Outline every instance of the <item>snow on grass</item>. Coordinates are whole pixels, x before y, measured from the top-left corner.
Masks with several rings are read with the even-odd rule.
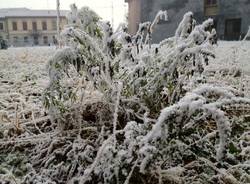
[[[205,73],[209,76],[208,81],[210,83],[216,83],[220,85],[228,85],[233,87],[239,90],[245,91],[246,96],[250,97],[250,41],[219,41],[217,47],[215,47],[216,58],[210,61],[209,65],[205,68],[206,72]]]
[[[12,121],[17,118],[24,120],[29,120],[43,114],[42,110],[41,95],[44,89],[48,82],[47,72],[45,67],[49,58],[54,54],[56,48],[50,47],[29,47],[25,48],[10,48],[7,50],[0,50],[0,110],[6,114],[8,119]],[[17,117],[15,115],[17,110]],[[0,120],[1,121],[8,121],[6,120]]]
[[[225,67],[225,66],[229,68],[232,67],[232,64],[237,65],[241,68],[242,68],[245,73],[245,74],[250,75],[250,41],[246,41],[242,42],[238,41],[222,41],[218,42],[219,45],[216,50],[216,53],[217,59],[214,61],[223,67]]]

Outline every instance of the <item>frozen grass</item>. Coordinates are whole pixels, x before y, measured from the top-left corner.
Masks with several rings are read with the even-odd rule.
[[[206,69],[206,73],[209,77],[209,82],[221,85],[227,85],[232,86],[239,90],[244,90],[246,95],[246,96],[250,97],[250,41],[219,41],[217,48],[215,45],[216,58],[210,61],[210,62]],[[235,75],[241,75],[241,77],[231,77]]]
[[[17,117],[21,122],[25,122],[29,121],[33,118],[38,118],[44,114],[43,109],[41,101],[41,96],[44,89],[48,81],[47,72],[45,69],[48,59],[55,53],[55,48],[51,47],[28,47],[24,48],[10,48],[7,50],[0,50],[0,109],[2,113],[7,113],[8,118],[12,121]],[[5,121],[7,120],[0,119],[0,121]],[[14,117],[17,112],[18,116]]]
[[[218,42],[218,46],[216,49],[216,55],[217,57],[214,62],[210,63],[213,65],[210,67],[215,67],[216,69],[219,65],[222,68],[231,68],[232,66],[232,64],[239,67],[240,68],[242,68],[245,73],[245,74],[250,75],[250,41],[220,41]]]

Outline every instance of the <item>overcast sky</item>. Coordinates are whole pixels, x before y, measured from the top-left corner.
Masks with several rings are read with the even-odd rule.
[[[119,23],[120,22],[124,22],[125,18],[125,15],[127,11],[127,6],[125,2],[125,0],[60,0],[61,5],[61,9],[65,9],[68,10],[70,4],[75,3],[78,7],[87,6],[88,6],[94,10],[105,20],[107,20],[112,21],[112,15],[113,14],[115,28]],[[0,8],[7,8],[26,7],[32,9],[56,9],[56,0],[0,0]],[[112,13],[112,1],[113,3],[113,8],[114,6],[113,13]]]

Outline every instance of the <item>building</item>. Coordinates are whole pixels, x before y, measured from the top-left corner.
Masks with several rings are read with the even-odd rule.
[[[11,8],[9,9],[0,9],[0,36],[7,40],[10,46],[23,46],[48,45],[56,43],[57,25],[57,14],[55,10],[32,10],[25,8]],[[60,24],[61,28],[67,23],[66,16],[67,11],[60,11]]]
[[[219,39],[230,40],[238,40],[243,37],[247,33],[248,27],[250,24],[250,0],[125,0],[129,5],[129,16],[128,14],[129,30],[133,35],[136,31],[140,22],[152,21],[159,10],[167,10],[169,17],[169,22],[161,21],[152,36],[154,42],[158,42],[167,37],[174,36],[175,31],[184,14],[189,11],[192,11],[197,22],[200,23],[205,19],[210,17],[214,19],[215,25],[218,35]]]

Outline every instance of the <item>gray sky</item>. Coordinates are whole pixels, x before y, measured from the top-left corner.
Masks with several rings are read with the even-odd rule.
[[[69,5],[73,3],[75,3],[78,7],[79,8],[83,6],[88,6],[92,9],[96,11],[104,20],[107,20],[112,21],[112,13],[113,15],[115,28],[120,22],[124,22],[125,18],[125,15],[127,11],[127,6],[125,2],[125,0],[60,0],[61,5],[61,9],[69,9]],[[26,7],[32,9],[56,9],[56,0],[0,0],[0,8],[7,8]],[[112,11],[112,1],[113,3],[113,14]]]

